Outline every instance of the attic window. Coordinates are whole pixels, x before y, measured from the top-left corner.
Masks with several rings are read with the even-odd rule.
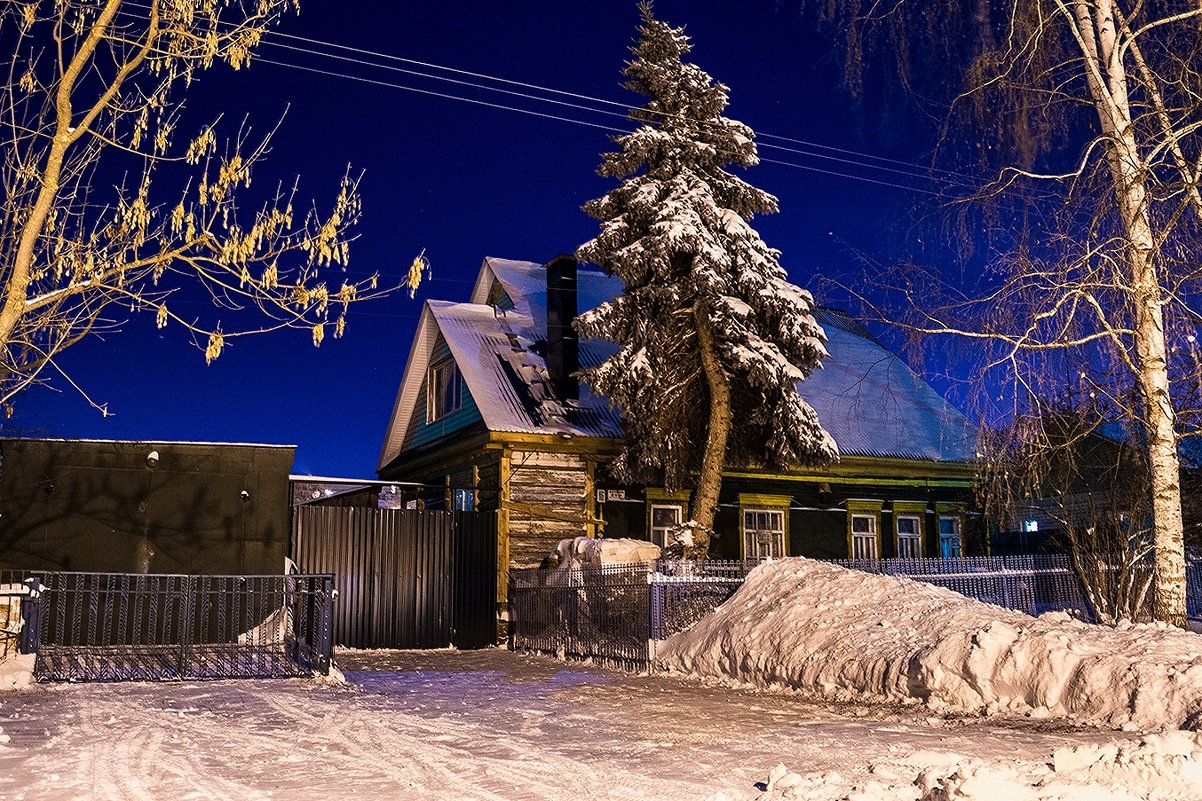
[[[462,400],[462,382],[461,375],[453,359],[446,358],[430,366],[427,378],[427,422],[432,423],[445,417],[461,408]]]
[[[507,311],[516,308],[514,303],[500,282],[496,280],[491,287],[487,299],[487,304],[500,311]]]

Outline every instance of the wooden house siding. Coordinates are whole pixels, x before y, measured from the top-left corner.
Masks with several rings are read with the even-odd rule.
[[[588,461],[581,454],[514,450],[509,454],[508,509],[509,563],[515,567],[538,565],[544,557],[553,552],[559,540],[581,536],[587,533],[586,515],[589,511],[590,469]]]
[[[486,451],[473,461],[478,471],[477,503],[479,511],[494,511],[500,508],[500,474],[501,452],[497,450]]]
[[[409,433],[403,444],[403,450],[415,449],[433,442],[483,419],[480,411],[466,384],[461,384],[461,404],[460,409],[433,422],[427,422],[428,371],[422,379],[419,394],[419,402],[415,404],[408,429]],[[451,356],[451,352],[444,338],[440,335],[436,341],[428,364],[433,365]]]

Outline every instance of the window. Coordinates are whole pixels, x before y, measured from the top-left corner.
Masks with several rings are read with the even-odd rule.
[[[460,409],[462,400],[462,382],[460,373],[454,361],[448,358],[439,361],[429,368],[427,379],[427,422],[432,423]]]
[[[897,535],[897,558],[912,559],[921,558],[921,522],[919,516],[899,515],[896,517]]]
[[[473,490],[464,488],[456,488],[453,490],[452,507],[455,511],[474,511],[474,494]]]
[[[740,517],[742,559],[757,559],[782,558],[789,555],[789,509],[792,503],[792,496],[755,493],[740,493],[738,497]]]
[[[1039,523],[1037,519],[1027,519],[1023,521],[1022,527],[1022,531],[1026,533],[1035,533],[1039,531]]]
[[[846,504],[848,516],[847,542],[849,556],[853,559],[876,559],[880,557],[881,546],[880,541],[880,529],[883,501],[872,499],[847,499]]]
[[[852,544],[852,559],[874,559],[878,558],[877,541],[877,519],[876,515],[860,514],[853,514],[851,520]]]
[[[678,505],[660,504],[653,503],[650,508],[650,540],[661,547],[666,547],[669,542],[670,532],[682,523],[682,507]]]
[[[677,491],[669,492],[662,488],[648,487],[643,491],[646,501],[646,513],[645,522],[646,538],[663,548],[672,543],[670,536],[672,530],[682,524],[685,519],[685,511],[690,495],[688,491]],[[607,492],[607,501],[625,500],[625,491],[612,489]]]
[[[780,558],[786,556],[785,539],[785,516],[783,510],[743,508],[744,559]]]
[[[941,515],[939,521],[940,554],[944,559],[962,556],[960,524],[959,516]]]

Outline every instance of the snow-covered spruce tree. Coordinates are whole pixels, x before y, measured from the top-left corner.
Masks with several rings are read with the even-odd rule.
[[[708,552],[724,463],[754,463],[779,467],[823,463],[838,457],[836,445],[796,387],[825,358],[824,333],[814,318],[812,295],[788,282],[777,251],[768,247],[748,222],[757,214],[777,211],[777,200],[723,169],[728,165],[751,166],[759,162],[751,128],[722,116],[729,90],[697,67],[681,60],[692,48],[683,30],[653,19],[650,4],[643,4],[639,37],[625,71],[627,88],[649,98],[630,114],[640,128],[615,140],[621,150],[604,155],[599,174],[622,179],[616,188],[583,208],[602,223],[599,235],[579,248],[578,256],[618,276],[626,286],[621,296],[578,318],[581,335],[615,341],[620,349],[600,366],[582,371],[582,379],[622,410],[626,444],[610,468],[617,477],[631,481],[662,481],[667,488],[695,487],[689,520],[678,534],[686,556],[701,557]]]

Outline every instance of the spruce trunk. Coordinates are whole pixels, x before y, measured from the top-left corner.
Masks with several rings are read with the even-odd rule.
[[[703,303],[697,301],[693,308],[701,360],[707,383],[709,399],[707,438],[690,517],[696,524],[693,531],[693,547],[689,556],[702,559],[707,555],[718,502],[731,422],[731,408],[729,379],[722,367],[717,354],[710,317]]]

